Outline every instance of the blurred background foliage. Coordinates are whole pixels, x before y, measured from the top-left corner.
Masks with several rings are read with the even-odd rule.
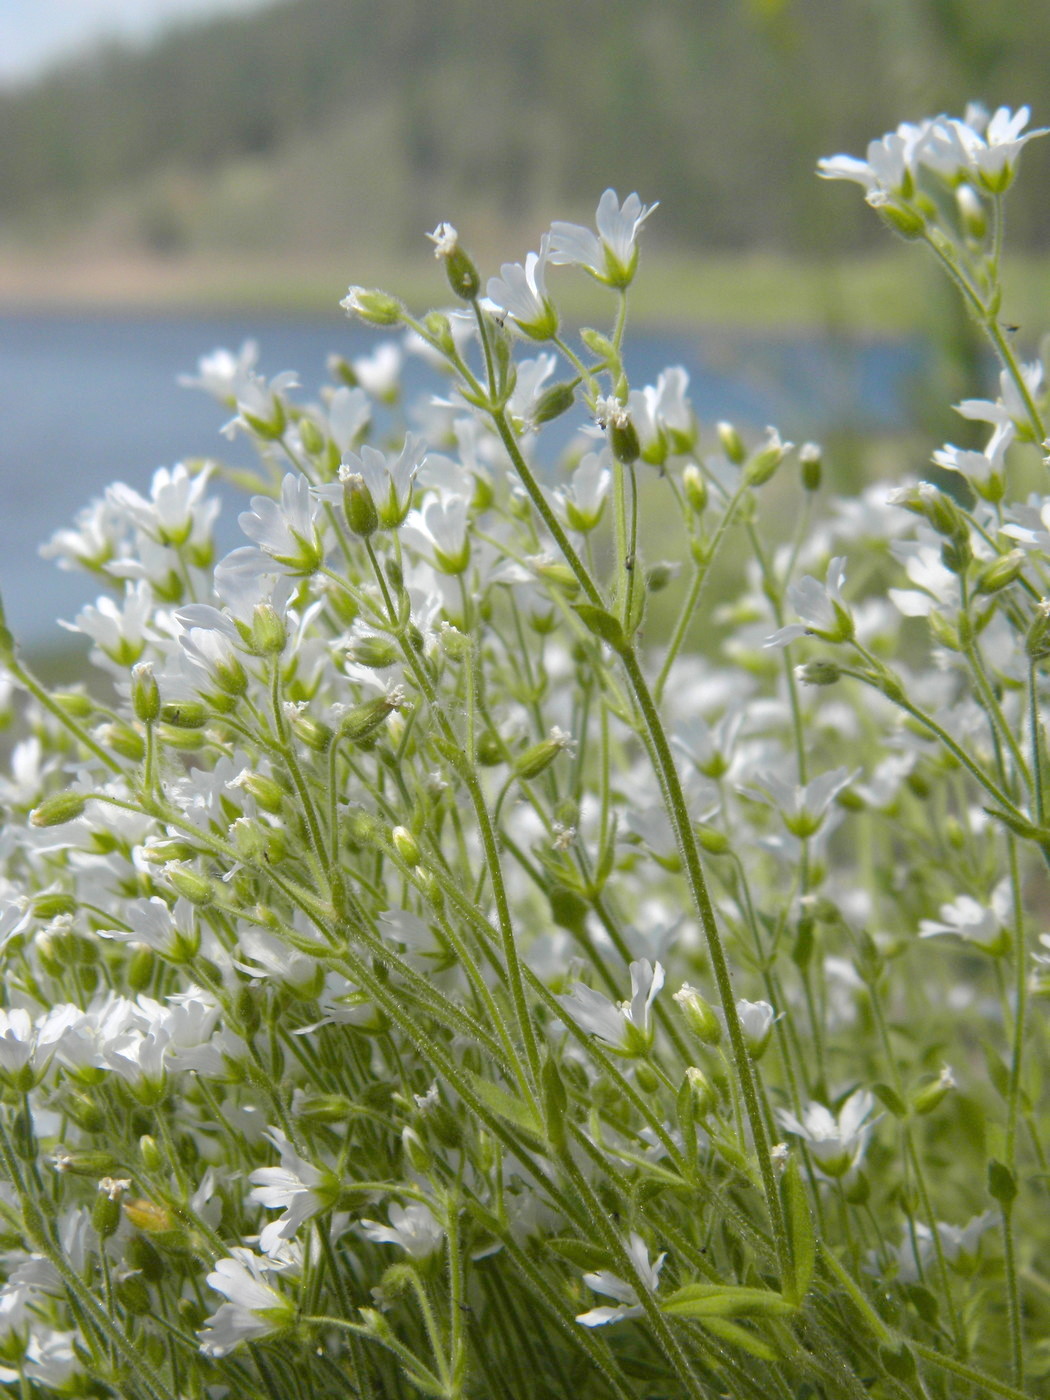
[[[396,0],[283,0],[263,10],[178,29],[144,52],[113,46],[0,97],[0,245],[10,259],[136,257],[171,263],[217,256],[235,262],[284,259],[288,301],[311,301],[310,269],[338,261],[348,269],[419,259],[421,230],[450,217],[479,254],[519,257],[553,216],[588,219],[605,184],[662,202],[646,238],[668,270],[667,299],[704,302],[694,274],[701,254],[724,273],[739,257],[788,259],[806,289],[825,279],[835,259],[891,244],[854,189],[820,186],[813,176],[817,156],[843,150],[862,154],[866,141],[906,118],[962,109],[968,100],[1033,106],[1035,121],[1045,120],[1050,13],[1046,0],[849,0]],[[1037,142],[1024,163],[1041,166],[1012,195],[1010,242],[1037,255],[1047,248],[1046,152]],[[878,305],[896,278],[871,263],[869,301]],[[797,290],[785,284],[779,260],[773,277],[790,317]],[[916,287],[896,288],[901,316],[915,303]],[[730,315],[733,281],[720,281]]]

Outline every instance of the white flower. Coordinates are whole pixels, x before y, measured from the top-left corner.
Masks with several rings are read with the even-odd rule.
[[[288,472],[283,479],[280,503],[267,496],[257,495],[250,499],[251,510],[241,513],[238,518],[241,528],[274,562],[295,573],[309,573],[316,569],[323,559],[323,550],[315,524],[316,507],[312,497],[308,480],[299,473]]]
[[[487,296],[499,308],[510,315],[523,333],[536,340],[547,340],[557,332],[558,320],[556,312],[547,292],[545,278],[546,265],[551,259],[551,234],[544,234],[541,239],[539,253],[528,252],[524,267],[518,263],[504,263],[500,269],[500,277],[488,279]]]
[[[756,1058],[760,1057],[768,1045],[774,1023],[777,1018],[773,1006],[768,1002],[763,1000],[752,1002],[742,999],[736,1002],[736,1009],[744,1039],[751,1054]]]
[[[843,1104],[837,1116],[820,1102],[810,1102],[801,1122],[786,1110],[778,1110],[777,1115],[782,1126],[805,1141],[817,1167],[825,1175],[832,1178],[844,1176],[856,1165],[864,1151],[876,1120],[865,1122],[874,1107],[874,1097],[868,1090],[857,1090]]]
[[[814,835],[823,825],[828,808],[836,795],[850,785],[860,771],[839,767],[823,774],[804,785],[787,781],[775,773],[768,771],[756,773],[754,779],[755,788],[740,788],[741,792],[755,800],[768,803],[776,807],[787,829],[795,836],[806,837]]]
[[[575,983],[569,994],[556,998],[564,1009],[585,1031],[598,1037],[621,1053],[634,1056],[645,1053],[652,1039],[649,1023],[649,1013],[653,1002],[664,982],[664,969],[658,961],[654,966],[647,958],[630,963],[632,998],[616,1005],[603,995],[581,983]]]
[[[600,452],[586,454],[580,461],[573,473],[569,486],[555,490],[555,497],[561,504],[571,528],[583,533],[595,528],[599,521],[611,482],[611,452],[606,448]]]
[[[413,548],[432,551],[437,570],[447,573],[460,573],[466,568],[470,554],[470,543],[467,532],[468,520],[468,503],[460,496],[444,500],[430,500],[422,510],[414,510],[408,515],[401,533],[402,539]]]
[[[911,193],[918,149],[928,135],[930,122],[919,124],[902,123],[897,130],[869,143],[864,160],[844,154],[818,160],[818,172],[822,178],[855,181],[863,186],[869,198],[890,195],[905,196]]]
[[[550,234],[550,263],[557,265],[579,265],[601,281],[614,286],[627,286],[632,279],[637,263],[637,235],[644,221],[659,205],[643,206],[636,192],[628,196],[621,207],[614,189],[607,189],[601,196],[596,213],[597,235],[591,230],[580,225],[559,221],[552,223]]]
[[[804,635],[814,635],[829,642],[839,642],[851,637],[854,629],[848,608],[841,597],[841,589],[845,579],[845,558],[837,557],[829,561],[824,586],[808,574],[788,587],[788,597],[796,612],[805,620],[803,624],[791,624],[780,629],[764,641],[764,647],[781,647]]]
[[[395,341],[384,341],[377,346],[371,355],[356,357],[351,361],[351,367],[361,386],[366,392],[382,400],[393,401],[398,395],[400,374],[403,361],[403,352]]]
[[[274,1271],[272,1263],[243,1247],[234,1247],[231,1257],[220,1259],[207,1278],[208,1285],[228,1298],[206,1322],[205,1329],[198,1333],[202,1354],[212,1357],[225,1356],[243,1342],[257,1340],[291,1324],[296,1316],[293,1303],[265,1282],[263,1275]]]
[[[208,467],[192,477],[184,464],[179,463],[171,470],[160,468],[153,475],[149,501],[124,483],[118,482],[107,487],[106,496],[111,506],[131,519],[136,527],[161,545],[178,547],[195,535],[199,538],[208,534],[219,509],[219,501],[204,497],[210,471]]]
[[[258,344],[252,340],[246,340],[236,355],[224,348],[218,348],[198,360],[198,378],[180,374],[178,381],[181,386],[200,388],[222,402],[231,406],[240,398],[253,373],[258,357]]]
[[[405,1208],[393,1203],[388,1210],[389,1226],[376,1221],[361,1219],[360,1226],[363,1234],[373,1242],[398,1244],[412,1258],[421,1259],[430,1255],[442,1246],[444,1239],[444,1230],[427,1204],[422,1202],[414,1202]]]
[[[1001,954],[1010,945],[1008,926],[1012,917],[1012,898],[1008,881],[1004,880],[996,887],[988,904],[982,904],[970,896],[964,894],[940,907],[940,920],[921,920],[919,932],[921,938],[951,934],[974,944],[983,951],[993,954]]]
[[[100,597],[94,606],[88,605],[79,612],[73,624],[62,621],[58,624],[70,631],[80,632],[91,638],[101,654],[122,669],[130,666],[140,659],[145,646],[146,628],[153,613],[153,598],[149,585],[143,581],[126,587],[123,607],[107,596]]]
[[[593,1291],[617,1299],[617,1307],[602,1306],[576,1316],[575,1320],[583,1326],[596,1327],[644,1315],[644,1310],[635,1287],[607,1270],[584,1274],[583,1280]],[[661,1253],[651,1264],[645,1242],[637,1232],[632,1232],[626,1249],[648,1293],[656,1293],[659,1283],[659,1276],[667,1253]]]
[[[279,1220],[269,1223],[260,1234],[260,1247],[268,1256],[279,1240],[291,1239],[306,1220],[324,1211],[333,1203],[338,1191],[338,1185],[332,1173],[314,1167],[297,1154],[284,1133],[279,1128],[271,1128],[266,1135],[280,1153],[281,1163],[279,1167],[260,1168],[251,1173],[250,1180],[254,1185],[249,1198],[269,1209],[282,1209],[284,1213]]]

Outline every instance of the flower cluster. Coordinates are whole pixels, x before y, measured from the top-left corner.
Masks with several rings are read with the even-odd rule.
[[[856,159],[822,162],[926,238],[967,294],[1002,363],[997,397],[958,405],[993,432],[983,453],[940,448],[935,479],[882,485],[816,514],[824,454],[752,428],[699,422],[682,366],[632,386],[624,366],[625,307],[651,205],[602,194],[594,229],[557,221],[530,255],[486,284],[450,223],[430,235],[459,305],[418,318],[387,293],[351,287],[343,306],[385,336],[372,356],[332,361],[333,382],[311,400],[290,371],[264,379],[254,345],[205,356],[195,379],[259,451],[236,549],[216,558],[214,467],[161,469],[147,492],[115,484],[45,548],[105,591],[66,625],[90,638],[101,685],[48,690],[23,660],[0,615],[1,702],[15,729],[0,792],[0,1205],[5,1227],[0,1294],[0,1382],[22,1393],[141,1397],[507,1396],[802,1396],[1023,1394],[1026,1332],[1045,1331],[1043,1137],[1036,1000],[1046,989],[1045,893],[1050,497],[1011,486],[1047,437],[1044,365],[1018,363],[997,322],[998,243],[977,228],[1014,177],[1028,111],[904,126]],[[560,267],[585,271],[611,294],[610,327],[568,343],[554,293]],[[406,403],[400,371],[413,355],[446,377]],[[572,429],[557,459],[542,430],[556,416]]]

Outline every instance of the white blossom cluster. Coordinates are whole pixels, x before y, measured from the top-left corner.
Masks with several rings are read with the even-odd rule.
[[[195,378],[258,450],[236,550],[215,558],[218,463],[158,470],[146,495],[118,482],[44,549],[106,590],[65,625],[90,639],[98,686],[45,689],[0,623],[1,699],[13,736],[0,787],[0,1214],[0,1381],[14,1392],[174,1400],[305,1396],[768,1395],[822,1394],[940,1395],[995,1375],[1021,1391],[1024,1333],[1047,1309],[1034,1283],[1046,1229],[1024,1173],[1045,1166],[1046,1115],[1037,1098],[1046,941],[1045,659],[1050,655],[1050,492],[1011,496],[1013,464],[1040,458],[1047,434],[1044,364],[1004,353],[997,397],[958,405],[993,434],[982,452],[947,445],[931,455],[941,476],[874,485],[818,514],[822,450],[697,420],[681,366],[632,388],[623,369],[624,309],[651,206],[605,191],[592,229],[556,222],[523,264],[506,263],[485,288],[451,224],[430,235],[460,306],[417,319],[388,294],[352,287],[343,306],[385,335],[371,356],[332,362],[333,383],[311,401],[290,372],[263,378],[254,344],[204,357]],[[989,282],[999,247],[979,236],[975,209],[999,201],[1016,167],[1028,111],[911,126],[821,168],[937,226],[924,175],[967,189],[934,248],[986,308],[986,330],[1000,348]],[[568,265],[588,272],[613,298],[612,327],[567,343],[547,273]],[[420,402],[404,401],[400,371],[416,355],[445,375]],[[578,431],[557,464],[544,457],[544,423],[567,414]]]

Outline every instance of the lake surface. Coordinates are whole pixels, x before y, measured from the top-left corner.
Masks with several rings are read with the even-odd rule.
[[[99,591],[85,575],[64,572],[38,556],[38,547],[111,482],[119,479],[146,493],[153,470],[190,456],[213,456],[246,465],[253,459],[244,439],[229,444],[218,432],[228,414],[205,394],[178,386],[178,374],[194,373],[199,357],[220,345],[235,349],[248,337],[259,341],[261,372],[299,371],[303,399],[316,399],[330,351],[351,357],[372,351],[382,336],[343,318],[303,320],[252,317],[206,318],[0,314],[0,587],[13,631],[32,648],[67,640],[54,619],[70,618]],[[663,367],[681,363],[691,375],[691,397],[703,425],[722,418],[759,428],[770,422],[798,442],[840,427],[888,431],[906,426],[910,382],[923,365],[923,350],[917,343],[835,343],[815,337],[790,340],[752,334],[699,332],[695,334],[639,334],[632,341],[627,366],[633,385],[652,382]],[[223,548],[240,542],[232,506],[220,523]],[[417,384],[428,382],[419,367]]]

